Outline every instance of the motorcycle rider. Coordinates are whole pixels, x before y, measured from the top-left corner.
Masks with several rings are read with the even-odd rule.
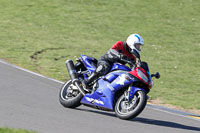
[[[130,34],[126,41],[120,41],[116,42],[108,52],[98,60],[97,67],[97,68],[86,80],[82,80],[82,84],[83,86],[86,90],[89,89],[89,85],[92,81],[96,79],[100,76],[103,76],[107,74],[110,70],[113,64],[113,63],[118,62],[124,64],[126,64],[127,63],[122,60],[127,60],[132,62],[134,63],[136,62],[136,58],[140,58],[141,45],[142,46],[144,45],[144,41],[142,37],[138,34]]]

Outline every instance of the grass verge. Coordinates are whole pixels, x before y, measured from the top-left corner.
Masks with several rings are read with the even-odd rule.
[[[81,53],[98,58],[104,54],[117,40],[125,40],[130,33],[138,33],[143,36],[145,43],[142,52],[142,59],[148,62],[152,73],[158,71],[161,73],[161,79],[155,81],[155,85],[150,93],[150,97],[154,99],[158,98],[165,103],[172,104],[184,108],[200,110],[200,59],[200,1],[196,0],[181,0],[177,1],[171,0],[147,0],[143,1],[139,0],[100,0],[49,0],[17,0],[13,1],[9,0],[0,0],[0,58],[5,59],[14,64],[56,79],[64,81],[68,78],[64,62],[68,59],[74,59],[80,56]]]
[[[0,128],[0,133],[37,133],[33,131],[22,130],[24,129],[19,129],[5,128]]]

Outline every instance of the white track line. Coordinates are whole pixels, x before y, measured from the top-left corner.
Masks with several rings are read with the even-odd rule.
[[[17,66],[7,62],[0,59],[0,63],[5,64],[7,65],[18,69],[32,74],[46,79],[51,80],[58,83],[62,84],[64,83],[60,81],[52,78],[48,77],[45,76],[31,71]]]
[[[0,59],[0,63],[5,64],[7,65],[15,68],[29,73],[43,78],[53,81],[58,83],[62,84],[65,83],[58,80],[44,76],[42,75],[31,71],[17,66],[12,64]],[[188,118],[194,120],[200,121],[199,119],[194,118],[187,116],[179,114],[174,113],[164,110],[148,106],[146,107],[159,111],[174,115],[183,117]]]
[[[173,115],[174,115],[186,118],[198,121],[200,121],[200,119],[194,118],[187,115],[184,115],[180,114],[167,111],[163,109],[159,109],[155,107],[155,108],[151,106],[147,106],[147,107],[152,109],[158,111],[166,113]]]

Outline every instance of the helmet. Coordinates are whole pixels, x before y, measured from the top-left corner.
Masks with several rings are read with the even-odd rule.
[[[144,44],[144,41],[142,37],[138,34],[131,34],[127,39],[127,41],[126,42],[129,48],[129,51],[137,57],[139,58],[140,56],[141,46],[145,45]]]

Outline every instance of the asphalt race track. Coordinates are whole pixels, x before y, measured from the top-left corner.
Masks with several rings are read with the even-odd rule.
[[[113,112],[106,112],[82,106],[76,109],[68,109],[63,107],[59,102],[58,98],[59,90],[63,83],[28,71],[17,68],[5,62],[0,60],[0,127],[20,128],[37,131],[39,133],[108,133],[194,133],[200,133],[200,120],[158,110],[148,106],[137,118],[127,121],[118,119]]]

